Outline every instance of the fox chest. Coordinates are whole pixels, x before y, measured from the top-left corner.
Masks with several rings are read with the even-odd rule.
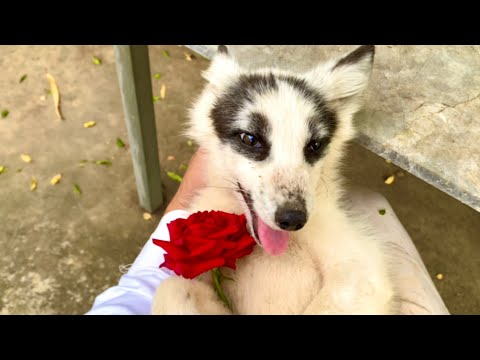
[[[294,244],[289,244],[289,248],[286,253],[280,256],[268,256],[263,249],[257,246],[252,254],[242,259],[237,262],[237,270],[225,272],[227,276],[232,277],[234,281],[225,280],[223,284],[226,293],[235,307],[235,313],[242,314],[301,314],[321,288],[322,281],[319,266],[311,255],[305,250]]]

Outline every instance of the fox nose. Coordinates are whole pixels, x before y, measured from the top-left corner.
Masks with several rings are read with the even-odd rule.
[[[275,218],[276,224],[283,230],[291,231],[295,231],[299,230],[304,227],[304,226],[307,221],[307,215],[305,210],[301,209],[297,209],[289,207],[280,208],[276,211]]]

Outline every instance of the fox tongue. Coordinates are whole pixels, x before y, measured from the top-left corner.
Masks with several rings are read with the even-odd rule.
[[[289,235],[287,231],[274,230],[262,221],[262,219],[258,216],[258,231],[259,239],[263,247],[268,254],[274,256],[283,254],[286,250],[288,245]]]

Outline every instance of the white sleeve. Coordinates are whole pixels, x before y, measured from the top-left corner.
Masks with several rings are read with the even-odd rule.
[[[92,308],[86,315],[147,315],[151,313],[152,302],[155,291],[162,281],[174,274],[171,270],[158,267],[164,260],[165,251],[160,247],[154,244],[152,239],[170,240],[167,224],[172,221],[179,218],[186,218],[190,215],[187,211],[181,210],[174,210],[164,215],[158,226],[130,268],[128,272],[121,277],[118,284],[106,290],[96,298]]]

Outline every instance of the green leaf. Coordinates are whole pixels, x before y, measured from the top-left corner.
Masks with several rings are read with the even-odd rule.
[[[119,138],[116,139],[116,144],[118,148],[123,148],[125,147],[125,143]]]
[[[179,169],[183,171],[186,171],[187,169],[187,165],[186,165],[182,163],[181,165],[180,163]]]
[[[27,76],[27,74],[25,74],[22,76],[21,77],[19,81],[19,83],[21,83],[26,80]]]
[[[83,194],[82,193],[82,192],[78,184],[73,184],[73,189],[74,193],[75,193],[79,195]]]
[[[156,79],[159,79],[163,76],[159,73],[156,73],[156,75],[155,73],[153,77]]]
[[[385,209],[382,209],[378,210],[378,213],[383,216],[384,215],[386,214],[386,210]]]
[[[166,50],[165,49],[162,53],[162,54],[165,58],[169,58],[170,57],[170,53]]]
[[[0,174],[4,173],[7,169],[5,166],[0,166]]]
[[[95,162],[97,165],[101,165],[110,166],[112,165],[112,162],[108,160],[99,160]]]
[[[96,65],[101,65],[102,63],[101,59],[95,56],[92,57],[92,62]]]
[[[1,116],[2,118],[6,118],[9,114],[9,111],[5,109],[1,111]]]
[[[153,101],[154,103],[159,101],[160,100],[160,96],[153,96]]]
[[[182,176],[179,175],[174,172],[169,172],[171,171],[167,172],[168,177],[169,177],[174,180],[180,182],[183,180]]]

